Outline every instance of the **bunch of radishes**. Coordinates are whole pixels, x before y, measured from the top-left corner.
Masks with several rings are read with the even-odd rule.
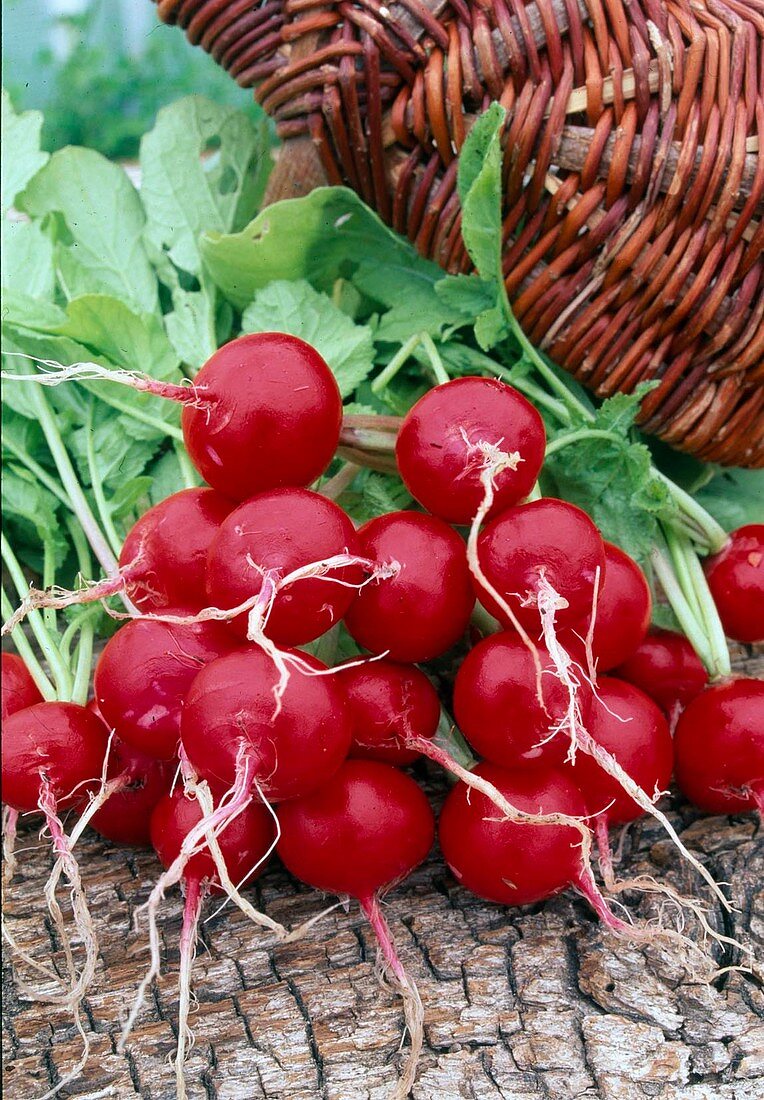
[[[95,669],[94,698],[88,706],[42,697],[20,659],[3,654],[3,790],[8,835],[18,813],[44,813],[62,872],[73,886],[89,960],[64,997],[75,1009],[94,970],[92,935],[73,847],[86,823],[117,844],[153,845],[165,869],[148,904],[153,953],[143,992],[159,967],[155,909],[167,887],[180,880],[187,900],[182,936],[178,1087],[182,1095],[191,961],[200,906],[206,893],[223,891],[277,937],[288,933],[240,894],[276,851],[293,875],[324,892],[357,898],[377,934],[386,964],[405,1001],[412,1049],[396,1092],[408,1095],[422,1038],[421,1002],[395,951],[378,899],[427,857],[436,823],[425,793],[404,769],[424,753],[457,776],[440,815],[440,848],[458,881],[483,898],[509,905],[540,901],[571,885],[587,896],[610,928],[645,935],[613,915],[592,874],[588,852],[596,834],[607,890],[616,891],[606,829],[652,812],[726,903],[714,881],[689,853],[656,803],[675,771],[682,790],[703,810],[733,812],[761,809],[764,798],[764,683],[740,678],[707,686],[706,672],[684,637],[663,630],[650,633],[651,591],[637,563],[603,539],[586,513],[564,501],[540,498],[534,488],[544,460],[544,422],[525,398],[501,381],[466,377],[434,387],[412,408],[398,432],[395,451],[399,474],[422,509],[384,514],[359,528],[333,499],[311,488],[337,453],[342,425],[342,401],[332,373],[316,351],[294,336],[263,334],[241,337],[216,352],[189,387],[170,387],[124,373],[107,377],[184,402],[183,429],[189,456],[210,488],[182,490],[145,513],[126,538],[116,572],[77,594],[36,592],[25,606],[58,605],[121,594],[130,618],[107,642]],[[726,549],[708,563],[709,583],[729,636],[751,642],[764,636],[764,526],[734,532]],[[436,691],[420,665],[440,656],[468,635],[474,643],[456,673],[453,690],[454,721],[482,762],[459,759]],[[342,623],[360,655],[332,669],[304,648]],[[40,381],[105,375],[93,366],[66,369]],[[64,808],[82,813],[69,835],[60,820]]]

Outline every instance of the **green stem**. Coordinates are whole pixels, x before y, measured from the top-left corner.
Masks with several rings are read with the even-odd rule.
[[[651,558],[654,569],[671,607],[683,631],[705,666],[712,672],[713,659],[707,638],[703,628],[699,623],[682,590],[670,562],[657,545],[652,551]]]
[[[526,498],[526,503],[542,499],[543,495],[538,481],[537,481]]]
[[[15,458],[33,474],[43,486],[71,511],[72,505],[69,499],[55,480],[47,471],[30,456],[26,454],[11,440],[3,436],[2,445],[13,454]]]
[[[606,439],[612,442],[618,440],[612,431],[604,429],[582,428],[559,436],[546,445],[545,459],[563,449],[569,445],[577,442],[583,439],[594,438]]]
[[[93,661],[94,624],[95,615],[87,614],[82,616],[71,697],[73,702],[79,703],[84,706],[87,702]],[[68,519],[68,526],[77,556],[80,574],[84,577],[90,576],[92,568],[87,542],[82,531],[73,519]]]
[[[696,619],[699,623],[703,622],[701,607],[696,595],[689,570],[686,556],[684,552],[685,538],[677,535],[673,528],[665,527],[664,531],[670,557],[678,583]]]
[[[501,280],[502,296],[506,318],[514,335],[538,372],[553,392],[557,393],[567,406],[589,421],[594,419],[591,410],[579,400],[548,365],[538,351],[527,337],[513,313],[504,284]]]
[[[730,655],[723,627],[704,572],[695,550],[688,540],[683,540],[684,556],[695,600],[700,609],[701,618],[704,624],[709,641],[714,673],[719,678],[729,676],[731,672]]]
[[[424,332],[421,335],[421,344],[426,353],[436,384],[443,384],[450,380],[449,376],[445,368],[441,357],[434,342],[428,333]]]
[[[471,363],[477,367],[481,367],[514,387],[539,406],[545,409],[563,425],[569,425],[572,419],[570,411],[563,402],[553,397],[545,390],[530,379],[524,376],[514,377],[512,371],[476,349],[470,348],[469,353]]]
[[[86,499],[68,454],[65,448],[56,423],[41,387],[32,384],[29,388],[29,394],[37,409],[39,420],[64,488],[68,495],[74,512],[97,559],[108,576],[117,571],[118,563],[109,545],[101,531]]]
[[[174,441],[174,448],[179,464],[181,472],[186,488],[199,488],[199,477],[189,457],[184,444],[182,442]]]
[[[453,719],[446,710],[442,707],[440,721],[435,735],[433,739],[434,743],[449,754],[453,760],[468,770],[474,768],[477,762],[472,754],[466,741],[456,726]]]
[[[372,392],[377,394],[385,389],[408,359],[420,341],[421,335],[417,333],[409,338],[399,349],[379,375],[371,383]]]
[[[94,431],[93,420],[94,404],[92,400],[89,405],[85,428],[87,461],[92,490],[103,530],[115,555],[118,557],[121,547],[121,540],[113,524],[106,499],[103,491],[103,487],[95,456],[94,443]]]
[[[46,539],[43,545],[43,587],[48,588],[55,583],[55,557],[52,544],[50,540]],[[53,635],[57,634],[57,618],[55,608],[49,607],[43,609],[43,620],[47,630]]]
[[[44,671],[37,658],[32,647],[23,630],[20,623],[11,631],[10,636],[14,646],[45,700],[52,701],[56,699],[56,689]],[[2,589],[1,596],[3,618],[6,620],[12,615],[14,610],[4,588]]]
[[[56,642],[47,629],[42,615],[39,610],[33,609],[27,615],[28,622],[43,655],[49,666],[55,685],[57,698],[63,700],[69,699],[72,685],[70,673],[58,650]],[[5,535],[0,536],[0,551],[18,595],[21,600],[28,594],[29,586],[22,569]]]
[[[659,479],[665,484],[681,513],[694,523],[705,538],[711,553],[715,553],[725,545],[729,537],[727,533],[715,519],[688,493],[673,482],[660,471],[656,469],[656,473]]]

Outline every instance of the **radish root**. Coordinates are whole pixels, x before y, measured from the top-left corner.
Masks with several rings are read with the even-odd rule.
[[[222,887],[228,895],[253,922],[270,930],[282,941],[288,933],[281,924],[255,909],[239,892],[231,881],[216,837],[251,802],[253,781],[250,772],[250,760],[243,743],[237,758],[236,781],[215,809],[208,785],[203,782],[198,784],[186,765],[182,770],[187,792],[197,798],[202,809],[203,817],[185,837],[179,854],[168,869],[164,871],[154,886],[147,901],[134,912],[136,926],[144,909],[148,920],[150,955],[149,967],[140,984],[119,1041],[118,1052],[123,1051],[151,984],[160,971],[161,965],[157,913],[166,891],[180,880],[191,857],[207,847],[215,863]]]
[[[162,382],[140,372],[122,369],[107,368],[92,362],[80,362],[65,366],[54,360],[47,360],[19,352],[11,352],[7,354],[30,360],[38,365],[40,372],[30,375],[23,375],[12,372],[1,372],[0,376],[3,380],[22,382],[32,382],[45,386],[55,386],[71,380],[86,381],[108,381],[125,385],[137,391],[151,394],[199,407],[210,405],[209,399],[205,400],[200,392],[203,388],[187,380],[177,384]]]
[[[424,1034],[424,1011],[420,995],[416,985],[405,969],[399,958],[392,933],[382,912],[378,896],[360,900],[361,908],[375,933],[383,963],[380,974],[382,980],[390,980],[403,1003],[405,1025],[409,1035],[409,1052],[395,1088],[391,1094],[391,1100],[407,1100],[415,1080],[418,1062],[422,1051]]]
[[[185,1100],[187,1095],[184,1071],[187,1050],[193,1048],[194,1038],[188,1023],[191,999],[191,975],[196,952],[197,932],[199,917],[204,896],[199,882],[190,878],[186,883],[186,891],[182,926],[180,938],[178,1032],[178,1039],[175,1063],[176,1089],[178,1100]]]

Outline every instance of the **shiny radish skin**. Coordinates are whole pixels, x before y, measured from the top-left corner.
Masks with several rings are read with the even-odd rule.
[[[317,493],[298,488],[285,488],[259,494],[236,508],[223,523],[212,541],[207,558],[207,584],[208,602],[222,609],[237,607],[260,592],[264,574],[270,571],[278,578],[304,566],[343,554],[358,555],[359,545],[353,522],[338,505]],[[280,645],[302,645],[319,637],[343,617],[352,603],[364,575],[358,565],[332,569],[324,577],[299,579],[280,591],[276,597],[264,628],[265,635]],[[248,616],[244,613],[231,620],[230,626],[241,639],[247,638]]]
[[[317,889],[367,900],[405,878],[426,858],[433,844],[435,825],[433,812],[423,791],[410,776],[387,764],[369,760],[348,760],[326,783],[309,795],[280,805],[277,810],[281,831],[277,851],[285,866],[295,877]]]
[[[506,467],[495,476],[495,500],[488,517],[494,516],[526,497],[535,484],[543,462],[546,438],[543,422],[538,412],[520,393],[504,382],[490,378],[464,377],[447,382],[428,391],[412,408],[404,419],[396,441],[396,458],[400,474],[410,493],[429,512],[452,524],[469,525],[483,501],[484,489],[480,477],[483,459],[478,445],[486,443],[506,452],[517,452],[521,459],[514,470]]]
[[[42,788],[47,788],[59,811],[82,803],[99,786],[108,742],[108,730],[102,721],[87,708],[73,703],[55,701],[38,703],[10,715],[3,723],[2,754],[2,799],[5,804],[22,813],[38,811]]]
[[[478,755],[494,763],[511,768],[534,764],[561,765],[570,747],[570,740],[564,729],[551,737],[553,725],[563,720],[569,704],[569,692],[555,675],[554,665],[545,646],[538,642],[537,649],[542,671],[540,682],[544,706],[539,701],[537,691],[537,670],[533,655],[519,636],[509,630],[484,638],[467,654],[458,671],[454,683],[453,710],[457,725]],[[581,673],[577,696],[582,720],[586,723],[592,705],[593,691]],[[585,660],[580,643],[576,639],[572,653],[581,668],[585,668]]]
[[[237,757],[244,751],[251,768],[250,781],[256,780],[269,802],[298,797],[322,785],[335,773],[346,757],[351,743],[351,724],[346,697],[332,675],[310,675],[292,666],[277,715],[274,692],[280,676],[271,656],[253,644],[212,662],[197,676],[185,700],[181,723],[181,737],[184,750],[197,774],[219,790],[232,787],[237,777]],[[327,668],[320,661],[298,651],[286,651],[319,672]]]
[[[440,718],[440,702],[437,692],[425,674],[418,668],[383,660],[336,666],[334,678],[347,697],[352,728],[351,758],[370,759],[401,767],[409,765],[421,756],[419,752],[406,747],[407,740],[417,736],[430,740],[435,736]]]
[[[346,615],[346,626],[356,643],[375,654],[384,654],[394,662],[413,664],[437,657],[453,646],[466,630],[475,600],[463,541],[453,529],[436,517],[405,511],[386,514],[369,521],[359,529],[358,536],[362,555],[383,564],[397,562],[401,569],[395,576],[371,582],[359,593]]]
[[[665,791],[669,786],[673,770],[674,754],[671,735],[665,717],[657,705],[646,695],[633,685],[608,677],[598,679],[597,696],[590,713],[588,729],[593,739],[611,754],[622,768],[652,800],[656,791]],[[644,815],[645,811],[625,792],[616,779],[608,775],[591,755],[579,750],[570,769],[572,777],[579,787],[591,816],[605,819],[609,825],[624,824]]]
[[[3,721],[8,717],[16,712],[39,703],[43,702],[43,697],[22,659],[14,653],[2,652],[0,704],[0,714]]]
[[[764,524],[751,524],[733,531],[726,545],[716,554],[705,560],[704,567],[709,587],[720,616],[727,637],[736,641],[749,644],[764,641]]]
[[[647,579],[637,563],[617,546],[605,541],[605,570],[600,582],[592,641],[592,649],[598,673],[607,672],[626,660],[638,649],[649,629],[652,612],[652,598]],[[588,614],[582,621],[572,626],[570,632],[587,639],[592,615]],[[560,639],[563,645],[570,645],[567,631]]]
[[[205,665],[238,647],[237,641],[224,624],[211,621],[185,624],[170,623],[148,618],[139,618],[126,623],[109,640],[96,665],[94,680],[95,699],[105,722],[117,730],[120,739],[134,749],[155,759],[170,760],[176,758],[180,737],[180,718],[182,704],[196,676]]]
[[[264,871],[267,862],[264,858],[271,848],[275,838],[275,826],[273,815],[262,802],[254,800],[226,825],[217,838],[230,879],[235,884],[248,885]],[[169,868],[178,856],[185,838],[202,819],[202,811],[197,800],[185,793],[181,786],[172,793],[166,793],[159,799],[150,818],[150,840],[164,868]],[[222,893],[218,873],[209,850],[204,848],[188,860],[182,876],[186,882],[194,881],[208,888],[209,892]]]
[[[764,810],[764,682],[746,678],[734,678],[707,688],[687,705],[678,722],[675,735],[676,776],[679,787],[688,799],[705,812],[717,814],[746,813],[758,808],[761,814]]]
[[[524,905],[544,900],[578,882],[582,871],[579,832],[570,826],[517,823],[502,820],[495,807],[481,792],[469,789],[461,780],[448,794],[439,818],[439,839],[444,858],[458,883],[485,900],[507,905]],[[562,813],[582,818],[587,813],[584,801],[572,778],[559,769],[544,766],[511,770],[489,763],[481,763],[474,770],[475,774],[489,781],[519,810],[534,813]]]
[[[190,488],[175,493],[151,508],[133,525],[125,540],[119,558],[119,564],[125,578],[127,595],[143,611],[171,608],[181,608],[195,613],[207,605],[206,580],[206,565],[209,546],[220,525],[235,506],[235,502],[208,488]]]
[[[176,761],[159,761],[136,751],[114,736],[109,755],[109,778],[124,774],[128,777],[127,786],[113,792],[106,801],[90,820],[91,827],[102,836],[116,844],[129,847],[143,848],[151,846],[150,825],[152,813],[159,800],[170,791],[177,768]]]
[[[685,636],[677,632],[656,627],[651,629],[634,653],[625,661],[613,670],[613,676],[631,683],[653,699],[661,708],[671,721],[675,721],[680,711],[705,688],[708,682],[708,672]]]
[[[542,578],[568,603],[556,612],[556,626],[573,624],[590,612],[593,604],[596,572],[599,568],[601,581],[605,567],[605,552],[603,540],[590,518],[580,509],[566,502],[551,498],[544,498],[505,510],[484,528],[478,539],[478,558],[487,580],[507,603],[522,626],[535,637],[540,631],[540,616],[536,602]],[[514,624],[477,579],[476,590],[480,603],[508,629]]]
[[[226,344],[211,356],[194,379],[199,401],[197,406],[186,404],[182,414],[182,428],[189,456],[204,480],[221,494],[239,501],[276,487],[309,485],[325,471],[337,449],[342,418],[342,403],[339,389],[330,368],[315,349],[297,337],[281,333],[246,334]]]

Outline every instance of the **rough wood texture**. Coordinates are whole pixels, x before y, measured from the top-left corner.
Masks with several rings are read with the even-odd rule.
[[[415,1100],[645,1100],[760,1100],[764,1095],[764,991],[760,979],[733,971],[708,984],[693,975],[692,957],[667,944],[641,949],[604,934],[583,902],[568,894],[535,908],[513,911],[483,904],[457,887],[435,856],[385,903],[404,960],[419,984],[426,1013],[426,1047],[414,1093]],[[263,951],[263,936],[231,909],[206,923],[193,977],[199,1007],[192,1016],[196,1042],[187,1067],[190,1097],[220,1100],[382,1100],[393,1086],[402,1018],[398,1001],[374,979],[374,943],[355,906],[329,914],[301,943]],[[179,896],[168,897],[161,920],[165,970],[136,1027],[127,1056],[115,1054],[116,1035],[145,962],[141,938],[130,931],[131,913],[146,897],[156,869],[152,857],[89,839],[81,845],[81,858],[102,946],[98,986],[86,1002],[94,1049],[86,1073],[60,1096],[164,1099],[175,1095],[169,1059],[174,1047]],[[717,879],[730,882],[738,912],[730,922],[712,907],[714,925],[748,941],[761,959],[764,949],[764,843],[752,817],[704,818],[675,801],[672,815],[690,849],[700,853]],[[79,1041],[65,1012],[20,1000],[10,958],[4,967],[4,1094],[11,1100],[41,1097],[79,1058]],[[50,929],[42,919],[41,889],[50,865],[48,850],[30,829],[19,838],[19,865],[6,912],[20,944],[37,944],[39,959],[51,951]],[[685,891],[698,891],[698,882],[684,871],[658,828],[651,823],[633,826],[624,849],[624,863],[633,872],[651,872]],[[284,923],[294,925],[319,911],[322,901],[274,866],[258,886],[256,901]],[[658,915],[657,902],[646,897],[634,910],[644,919]],[[746,664],[752,675],[764,674],[764,659]],[[429,786],[438,799],[443,786],[433,777]],[[718,960],[722,966],[741,961],[729,956]]]

